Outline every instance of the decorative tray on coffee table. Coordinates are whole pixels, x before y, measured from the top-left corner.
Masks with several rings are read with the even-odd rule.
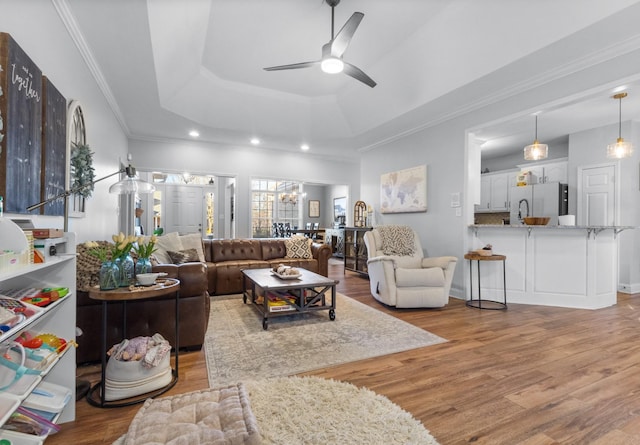
[[[272,271],[272,274],[278,277],[278,278],[286,280],[297,279],[302,275],[301,273],[295,274],[281,274],[275,271]]]

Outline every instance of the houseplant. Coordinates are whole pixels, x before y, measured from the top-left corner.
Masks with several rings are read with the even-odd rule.
[[[137,240],[137,237],[133,235],[125,235],[121,232],[117,235],[113,235],[114,248],[112,256],[119,268],[119,287],[126,287],[133,283],[134,273],[134,263],[130,254],[134,244]]]
[[[90,197],[94,188],[95,172],[93,165],[93,153],[88,145],[84,144],[78,144],[74,143],[71,150],[70,162],[71,166],[71,177],[72,181],[71,188],[74,190],[78,190],[77,194],[85,198]]]
[[[99,258],[102,263],[100,271],[99,281],[101,290],[107,290],[130,285],[133,281],[134,265],[133,260],[130,255],[133,244],[138,238],[132,235],[125,236],[122,232],[117,235],[112,235],[113,244],[108,244],[91,241],[86,242],[85,245],[89,250],[90,254]]]
[[[101,266],[99,270],[99,284],[100,290],[109,290],[117,288],[119,285],[119,269],[116,263],[112,259],[112,253],[113,247],[104,243],[99,244],[97,241],[86,241],[85,246],[90,254],[98,258],[101,262]]]
[[[143,236],[138,237],[137,242],[133,247],[133,248],[137,255],[137,258],[135,266],[135,275],[149,273],[152,271],[152,266],[150,257],[156,249],[155,246],[157,239],[156,235],[153,235],[147,239]]]

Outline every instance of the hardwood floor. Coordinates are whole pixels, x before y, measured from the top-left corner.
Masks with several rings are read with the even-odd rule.
[[[308,374],[350,382],[358,386],[365,386],[387,397],[418,418],[442,445],[471,443],[486,444],[640,444],[640,306],[633,296],[619,294],[617,306],[593,311],[510,304],[507,311],[483,311],[467,308],[463,301],[452,299],[447,307],[437,310],[399,310],[383,307],[370,296],[367,280],[352,272],[344,273],[341,265],[331,264],[330,275],[341,281],[337,290],[355,299],[447,339],[447,343],[320,370]],[[110,444],[126,431],[129,423],[141,405],[126,408],[104,409],[92,407],[84,399],[76,403],[77,421],[62,425],[62,430],[48,439],[46,444]],[[167,395],[202,389],[208,386],[203,351],[180,354],[180,381]],[[78,368],[78,374],[95,381],[99,375],[96,367]]]

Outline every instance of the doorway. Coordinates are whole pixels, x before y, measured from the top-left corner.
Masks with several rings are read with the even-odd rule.
[[[615,185],[616,167],[614,164],[588,167],[579,167],[578,171],[579,185],[578,183],[577,218],[578,225],[593,226],[610,226],[615,225],[616,218]]]
[[[148,174],[157,189],[151,197],[141,196],[141,207],[149,212],[144,213],[144,223],[153,228],[153,232],[159,235],[174,232],[183,234],[192,233],[200,233],[203,238],[229,237],[235,230],[235,225],[233,208],[235,189],[235,177],[152,172]]]

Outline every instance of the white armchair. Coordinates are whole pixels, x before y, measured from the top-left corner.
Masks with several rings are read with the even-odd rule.
[[[443,307],[448,303],[450,290],[457,259],[453,256],[425,258],[419,238],[416,232],[408,226],[398,226],[388,225],[375,228],[365,233],[364,238],[368,254],[368,270],[371,292],[374,298],[387,305],[400,308]]]

